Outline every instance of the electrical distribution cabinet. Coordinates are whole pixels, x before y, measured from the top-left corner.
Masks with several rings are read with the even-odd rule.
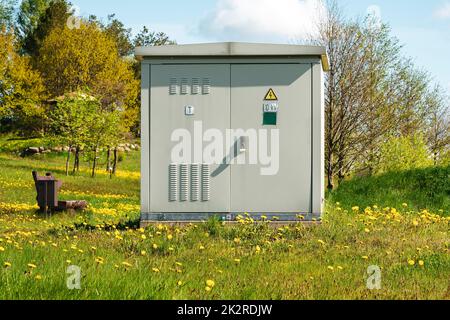
[[[323,47],[309,46],[237,43],[216,43],[136,48],[136,56],[142,60],[142,120],[141,137],[142,151],[141,174],[141,220],[143,225],[154,222],[181,222],[204,221],[214,214],[224,221],[232,221],[245,213],[257,220],[264,216],[282,221],[296,221],[300,215],[308,219],[318,219],[322,214],[324,201],[324,128],[323,72],[328,70],[327,54]]]

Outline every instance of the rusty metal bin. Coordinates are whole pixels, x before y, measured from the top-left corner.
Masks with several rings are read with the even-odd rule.
[[[62,182],[53,177],[51,173],[47,173],[46,176],[38,176],[37,172],[33,171],[33,176],[35,183],[37,194],[37,200],[40,210],[46,213],[49,211],[54,212],[58,206],[58,193],[62,185]]]

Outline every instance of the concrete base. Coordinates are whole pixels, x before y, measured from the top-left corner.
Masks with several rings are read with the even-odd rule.
[[[140,225],[145,228],[150,225],[159,225],[182,226],[194,223],[204,223],[214,217],[223,222],[230,225],[238,224],[238,217],[240,216],[244,218],[250,217],[256,222],[260,222],[269,221],[271,225],[279,227],[299,223],[310,225],[316,225],[321,223],[320,215],[306,214],[296,214],[290,213],[286,214],[274,213],[266,213],[258,214],[250,213],[246,214],[238,213],[214,213],[210,214],[204,213],[145,213],[141,215],[141,220]]]

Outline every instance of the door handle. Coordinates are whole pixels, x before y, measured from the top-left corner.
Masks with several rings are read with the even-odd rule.
[[[239,154],[246,153],[248,149],[248,137],[240,137],[238,142],[239,150]]]

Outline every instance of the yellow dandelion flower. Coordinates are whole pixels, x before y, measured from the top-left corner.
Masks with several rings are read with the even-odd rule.
[[[153,246],[153,249],[156,249],[154,250],[158,249],[158,245],[157,244],[153,244],[152,248]]]
[[[152,268],[152,271],[155,273],[160,273],[160,270],[157,268]]]
[[[38,267],[34,264],[31,264],[31,263],[27,265],[30,269],[34,269]]]
[[[255,253],[260,253],[261,251],[261,247],[260,246],[256,246],[255,251],[257,252]]]
[[[344,268],[342,266],[338,266],[337,269],[342,271]]]
[[[413,224],[415,227],[419,226],[419,222],[417,220],[413,220]]]
[[[199,248],[199,250],[205,250],[205,247],[202,245],[200,245]]]
[[[425,264],[426,263],[422,260],[419,261],[419,266],[423,267]]]
[[[173,239],[173,235],[169,234],[168,233],[167,238],[169,241]]]
[[[364,230],[366,233],[370,233],[371,232],[369,228],[365,228]]]
[[[407,209],[408,205],[407,203],[403,203],[402,205],[405,209],[406,207]]]
[[[4,252],[5,250],[5,248],[0,246],[0,252]]]
[[[414,266],[415,265],[415,261],[411,259],[409,261],[408,259],[408,263],[410,266]]]
[[[240,263],[242,261],[239,259],[234,259],[235,264],[236,263]]]
[[[127,268],[129,268],[133,266],[129,263],[125,261],[121,263],[123,264],[122,265]]]
[[[370,258],[367,256],[362,256],[362,259],[367,260]]]
[[[209,292],[213,289],[212,288],[207,286],[206,288],[205,286],[205,290],[208,292]]]
[[[148,239],[147,238],[146,235],[141,235],[141,239],[144,240]]]
[[[36,275],[35,278],[37,280],[42,280],[42,276],[40,275]]]
[[[73,262],[70,260],[66,260],[67,265],[68,264],[71,264]]]
[[[325,245],[326,243],[322,240],[321,240],[316,241],[322,245]]]
[[[358,212],[360,209],[361,208],[357,206],[353,206],[355,207],[352,207],[352,211]]]
[[[207,280],[206,283],[207,286],[211,288],[213,288],[215,285],[215,281],[211,280]]]
[[[146,256],[147,252],[144,250],[142,250],[141,253],[142,256]]]
[[[4,262],[4,266],[5,268],[9,268],[13,265],[9,262]]]
[[[182,281],[178,281],[177,284],[178,286],[182,286],[183,284],[183,282]]]
[[[333,266],[329,266],[327,267],[330,271],[334,271],[334,267]]]
[[[241,243],[241,239],[239,238],[235,238],[234,241],[236,244],[240,244]]]

